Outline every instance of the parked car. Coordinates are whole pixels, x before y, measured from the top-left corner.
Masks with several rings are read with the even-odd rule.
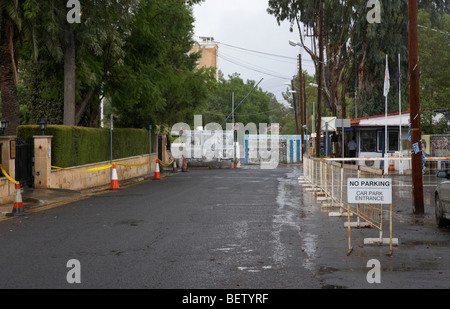
[[[446,178],[435,188],[435,211],[436,223],[440,226],[450,225],[450,172],[441,171],[436,176],[440,178]]]

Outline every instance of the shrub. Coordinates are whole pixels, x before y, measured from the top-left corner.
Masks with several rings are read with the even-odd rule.
[[[52,141],[52,165],[60,167],[68,167],[100,162],[106,161],[110,160],[110,129],[80,127],[56,125],[49,125],[44,134],[53,136]],[[113,143],[113,159],[125,158],[149,153],[149,144],[148,131],[143,129],[131,129],[115,128],[112,135]],[[17,135],[25,139],[41,134],[40,126],[32,125],[19,126],[17,130]]]

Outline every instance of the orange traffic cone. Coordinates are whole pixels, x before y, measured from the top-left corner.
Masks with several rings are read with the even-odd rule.
[[[154,180],[158,180],[162,179],[160,177],[160,173],[159,162],[157,158],[156,160],[156,166],[154,176]]]
[[[174,159],[173,162],[173,171],[174,173],[177,172],[177,168],[176,159]]]
[[[120,188],[119,185],[117,173],[116,168],[116,166],[114,162],[113,165],[112,176],[111,185],[111,189],[118,189]]]
[[[389,165],[389,169],[387,170],[391,171],[395,171],[395,168],[393,163],[392,163]]]
[[[187,165],[186,160],[184,157],[183,159],[182,172],[187,172]]]
[[[15,189],[16,187],[16,192],[15,201],[13,205],[13,208],[12,215],[17,216],[27,215],[29,213],[25,213],[23,209],[23,203],[21,193],[20,184],[16,184]]]

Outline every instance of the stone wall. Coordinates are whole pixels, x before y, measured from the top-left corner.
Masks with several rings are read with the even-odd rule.
[[[111,163],[107,160],[106,162],[102,162],[69,168],[63,170],[59,169],[52,169],[48,188],[78,190],[84,190],[111,185],[111,168],[102,169],[95,171],[85,172],[88,170],[103,167]],[[115,160],[117,173],[119,182],[139,178],[146,178],[152,176],[155,170],[155,164],[156,154],[152,154],[152,165],[151,167],[152,175],[150,175],[149,164],[144,164],[149,162],[149,155],[144,155],[123,159]],[[140,166],[124,166],[119,164],[136,165]]]

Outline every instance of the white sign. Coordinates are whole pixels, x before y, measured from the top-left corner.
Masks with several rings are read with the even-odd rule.
[[[347,197],[348,203],[353,204],[392,204],[392,179],[386,179],[382,178],[378,179],[367,179],[349,178],[347,182]]]
[[[337,128],[341,128],[343,127],[347,128],[351,127],[351,123],[350,119],[336,119],[335,124],[335,125]]]

